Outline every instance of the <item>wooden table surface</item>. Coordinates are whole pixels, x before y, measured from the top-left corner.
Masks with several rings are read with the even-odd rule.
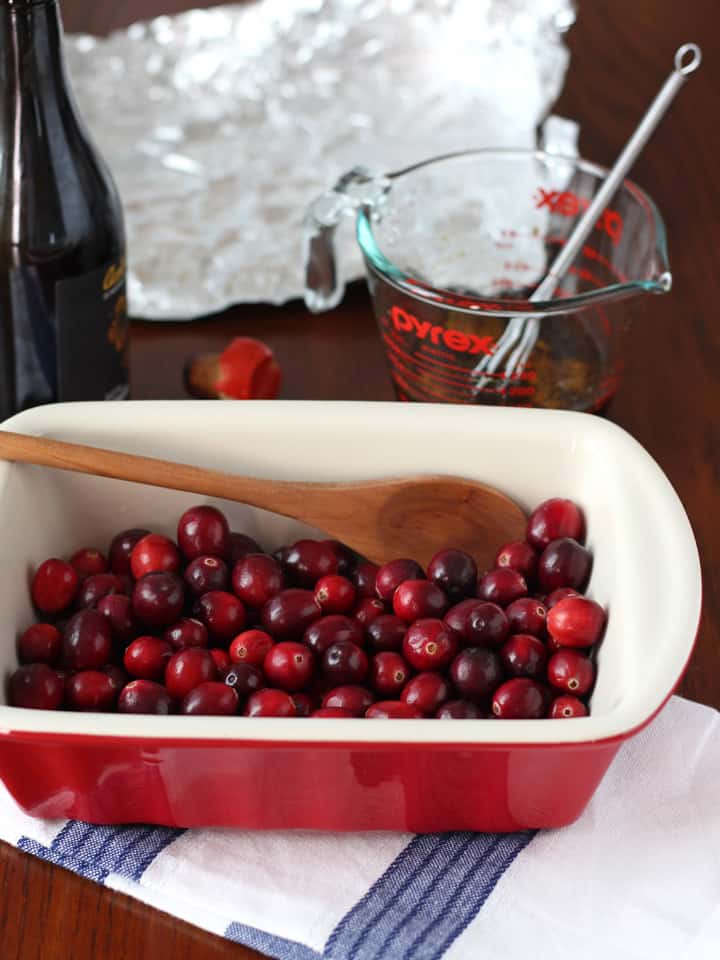
[[[697,648],[680,692],[689,698],[720,708],[720,319],[720,198],[718,105],[720,101],[720,19],[716,0],[607,0],[601,3],[580,0],[578,21],[568,36],[573,59],[557,111],[581,122],[583,156],[610,165],[671,65],[673,52],[680,42],[696,40],[703,45],[706,63],[679,98],[632,173],[649,192],[663,213],[668,231],[674,286],[672,294],[653,300],[632,336],[630,362],[623,386],[607,415],[635,435],[666,471],[688,510],[703,558],[705,607]],[[358,286],[335,312],[311,318],[299,303],[282,308],[243,306],[191,324],[134,323],[131,358],[133,396],[140,398],[183,398],[181,369],[185,358],[195,352],[220,348],[235,334],[261,335],[276,351],[284,373],[283,397],[391,400],[392,393],[365,291]],[[258,957],[254,952],[212,936],[55,867],[0,844],[0,954],[4,960],[92,960],[171,956],[175,960]],[[189,0],[129,0],[112,4],[88,0],[62,0],[66,30],[101,34],[136,20],[200,5]],[[672,584],[658,584],[658,590],[672,590]]]

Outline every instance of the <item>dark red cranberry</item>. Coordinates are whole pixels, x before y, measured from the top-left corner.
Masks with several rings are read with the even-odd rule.
[[[229,548],[227,558],[229,564],[231,568],[241,559],[245,556],[251,553],[259,554],[263,552],[259,544],[252,538],[244,534],[232,531],[229,535]]]
[[[163,628],[176,621],[182,612],[184,601],[183,581],[174,573],[152,573],[145,576],[135,584],[132,596],[133,611],[143,623],[155,628]]]
[[[232,573],[232,588],[236,595],[246,604],[251,607],[260,608],[283,589],[285,585],[283,572],[279,563],[273,558],[265,554],[249,554],[236,563]]]
[[[492,709],[495,716],[501,719],[537,719],[544,716],[546,707],[546,696],[542,687],[534,680],[527,678],[512,678],[496,689],[492,701]]]
[[[335,686],[350,684],[361,684],[367,675],[368,669],[368,659],[363,649],[348,640],[336,642],[327,649],[322,657],[322,672],[327,681]]]
[[[199,505],[190,508],[183,513],[178,523],[177,540],[180,549],[187,560],[203,555],[225,557],[230,552],[230,533],[226,517],[217,509],[209,505]]]
[[[131,678],[124,668],[118,665],[111,664],[102,668],[102,672],[106,674],[109,678],[111,683],[115,689],[117,694],[130,682]]]
[[[541,638],[545,636],[547,611],[545,607],[537,600],[529,597],[520,598],[509,605],[505,612],[510,626],[511,633],[529,634]]]
[[[225,591],[229,589],[230,583],[230,573],[226,564],[221,558],[203,555],[193,559],[187,566],[184,572],[184,580],[193,595],[198,597],[210,591],[219,590]]]
[[[559,646],[585,648],[594,645],[602,638],[606,620],[605,612],[602,606],[589,598],[579,596],[565,598],[559,602],[550,610],[547,620],[548,631]]]
[[[293,693],[308,687],[313,674],[314,658],[313,653],[305,644],[289,641],[283,641],[273,646],[266,655],[263,665],[263,671],[269,683],[275,687]]]
[[[296,717],[295,705],[290,695],[285,691],[269,688],[265,688],[254,693],[250,696],[245,707],[244,715],[250,717]]]
[[[478,719],[485,718],[486,714],[475,704],[469,701],[461,700],[452,700],[444,703],[439,707],[435,714],[436,719]]]
[[[450,696],[450,688],[445,678],[438,673],[432,672],[423,672],[410,679],[402,691],[400,700],[417,708],[426,716],[433,716],[437,710]]]
[[[135,545],[130,556],[130,570],[133,577],[139,579],[146,574],[156,572],[176,572],[181,567],[181,558],[180,553],[175,543],[167,537],[160,534],[152,533],[140,539]]]
[[[344,685],[332,689],[323,697],[322,708],[335,708],[347,711],[351,716],[363,717],[367,709],[374,701],[373,695],[367,688],[357,685]]]
[[[295,706],[296,714],[299,717],[305,718],[310,716],[314,708],[315,700],[310,694],[301,692],[292,694],[292,699]]]
[[[215,663],[219,675],[222,675],[230,666],[232,662],[227,652],[220,648],[210,648],[211,655]]]
[[[357,604],[353,612],[353,617],[366,629],[378,618],[386,613],[386,606],[377,598],[363,598]]]
[[[314,593],[316,601],[326,614],[343,614],[348,612],[354,607],[356,600],[356,591],[354,585],[345,577],[337,575],[328,575],[317,582]]]
[[[427,573],[428,579],[436,583],[444,592],[451,602],[455,602],[474,593],[477,584],[478,574],[476,562],[468,553],[457,549],[444,549],[435,554],[428,566]]]
[[[108,552],[110,571],[116,574],[130,574],[130,557],[135,544],[143,537],[149,534],[149,530],[141,528],[131,528],[116,535],[111,542]]]
[[[171,645],[164,640],[151,636],[141,636],[132,641],[125,651],[123,658],[124,667],[132,677],[160,681],[164,678],[166,666],[173,653]]]
[[[586,585],[590,575],[592,564],[592,554],[575,540],[568,538],[563,538],[551,542],[541,554],[538,566],[538,581],[541,588],[548,592],[564,586],[582,590]]]
[[[379,566],[366,560],[356,566],[351,578],[356,590],[358,599],[371,598],[376,597],[376,580]]]
[[[440,619],[429,618],[418,620],[411,625],[405,634],[402,651],[407,662],[418,671],[434,671],[441,670],[451,662],[459,647],[459,636]]]
[[[233,663],[245,663],[257,667],[261,667],[267,653],[272,647],[274,642],[271,636],[263,630],[251,629],[238,634],[231,643],[229,649],[230,658]]]
[[[127,684],[120,693],[117,705],[119,713],[169,715],[173,710],[174,704],[170,695],[163,685],[149,680],[137,679]]]
[[[97,602],[97,611],[109,620],[113,641],[119,644],[129,643],[140,631],[139,625],[134,614],[130,597],[124,594],[115,593],[106,595]]]
[[[118,691],[111,677],[105,672],[94,670],[84,670],[76,673],[68,679],[65,691],[67,704],[72,709],[80,711],[109,711],[114,708],[118,695]]]
[[[544,643],[535,636],[527,634],[515,634],[508,639],[500,650],[500,658],[507,673],[511,676],[523,676],[538,679],[543,677],[547,659],[547,650]]]
[[[201,683],[217,679],[217,669],[214,661],[209,651],[205,648],[189,647],[176,652],[168,661],[165,671],[165,684],[171,696],[180,700]]]
[[[503,675],[499,657],[494,651],[481,647],[468,647],[461,651],[453,660],[450,670],[450,675],[455,687],[464,699],[476,702],[486,700],[502,681]]]
[[[289,573],[286,562],[290,550],[290,546],[283,546],[272,552],[272,556],[279,564],[286,575]],[[258,553],[263,551],[254,551]]]
[[[516,571],[527,581],[534,580],[537,568],[538,556],[533,547],[525,541],[515,541],[508,543],[499,550],[495,559],[495,568],[508,568]]]
[[[112,650],[112,639],[109,621],[96,610],[82,610],[69,619],[65,627],[63,639],[63,662],[68,668],[76,670],[97,669],[108,663]]]
[[[502,607],[506,607],[515,600],[527,595],[528,590],[526,580],[517,571],[507,568],[498,568],[485,574],[479,582],[477,589],[477,596],[481,599],[494,603]]]
[[[580,596],[577,590],[575,590],[569,587],[562,587],[552,591],[545,599],[544,604],[548,612],[558,603],[562,600],[572,597]]]
[[[324,707],[314,710],[309,716],[312,718],[351,718],[355,716],[351,711],[336,707]]]
[[[68,563],[60,559],[52,558],[43,562],[38,568],[33,577],[31,588],[32,599],[36,608],[44,613],[58,613],[68,607],[74,599],[78,589],[79,579],[77,571]]]
[[[203,623],[195,618],[182,617],[163,632],[163,639],[175,650],[190,647],[207,647],[209,641],[207,629]]]
[[[582,543],[584,539],[585,525],[583,514],[579,507],[571,500],[559,498],[553,498],[542,503],[532,513],[528,521],[526,537],[531,545],[540,550],[544,549],[551,541],[565,537],[570,537]]]
[[[376,577],[376,594],[385,603],[391,603],[396,589],[402,583],[409,580],[416,581],[425,579],[425,573],[420,565],[412,559],[403,558],[390,561],[379,568]]]
[[[59,664],[62,652],[62,635],[56,626],[45,623],[37,623],[28,628],[20,637],[18,643],[18,656],[21,663],[43,663],[53,666]]]
[[[285,558],[285,567],[289,571],[292,581],[305,588],[313,588],[319,579],[330,574],[337,574],[339,563],[338,556],[334,547],[329,541],[319,541],[308,539],[303,539],[298,541],[290,547]]]
[[[235,689],[241,701],[266,685],[262,672],[259,668],[248,663],[232,663],[220,672],[223,682]]]
[[[372,704],[365,713],[366,718],[375,719],[423,719],[423,714],[419,708],[401,701],[383,701]]]
[[[309,625],[321,616],[321,610],[315,600],[312,591],[292,588],[280,592],[270,599],[261,610],[261,622],[265,630],[278,640],[299,639]]]
[[[547,679],[552,687],[565,693],[580,697],[588,693],[592,687],[595,679],[595,668],[593,662],[587,657],[575,650],[567,649],[556,652],[552,655],[547,666]]]
[[[206,715],[229,716],[236,714],[238,710],[239,700],[237,692],[230,686],[224,683],[216,681],[206,681],[191,690],[183,699],[180,706],[180,712],[185,715]]]
[[[81,579],[87,576],[107,572],[108,570],[108,562],[102,553],[95,548],[89,547],[85,547],[75,552],[71,558],[70,563],[74,568]]]
[[[246,615],[243,603],[233,594],[223,591],[210,591],[198,599],[195,609],[198,617],[206,627],[211,641],[227,645],[245,627]]]
[[[35,663],[19,667],[11,676],[9,683],[9,698],[11,705],[18,707],[49,710],[59,709],[64,698],[64,682],[57,672],[45,663]]]
[[[80,609],[87,608],[96,608],[103,597],[119,594],[126,594],[126,585],[119,575],[111,573],[103,573],[86,577],[80,586],[77,599],[77,605]]]
[[[478,646],[499,647],[505,640],[509,632],[509,625],[507,616],[497,604],[475,599],[462,601],[446,613],[444,620],[446,624],[458,633],[465,646]]]
[[[392,651],[400,651],[408,625],[405,621],[392,614],[384,614],[375,619],[366,629],[369,647],[373,652]]]
[[[375,654],[371,659],[370,664],[369,685],[382,697],[398,697],[410,677],[412,672],[408,664],[400,654],[392,651],[386,651]]]
[[[447,609],[448,603],[445,594],[435,583],[425,580],[407,580],[398,587],[393,596],[393,610],[397,616],[409,623],[422,619],[441,617]]]
[[[357,620],[341,615],[332,615],[322,617],[307,627],[303,635],[303,642],[309,646],[316,654],[321,655],[331,646],[338,641],[349,641],[359,646],[364,646],[364,635],[362,627]]]
[[[562,695],[555,698],[552,703],[547,715],[551,719],[564,718],[583,717],[588,715],[588,710],[585,704],[576,697],[568,695]]]
[[[337,574],[346,578],[350,576],[356,567],[356,558],[354,552],[346,545],[336,540],[329,539],[322,542],[331,546],[335,552],[338,560],[337,570]]]

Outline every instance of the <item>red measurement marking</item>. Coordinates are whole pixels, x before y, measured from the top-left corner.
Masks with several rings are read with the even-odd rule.
[[[426,320],[420,320],[413,314],[397,306],[392,306],[390,310],[390,320],[395,329],[401,332],[414,334],[419,340],[428,340],[433,344],[438,346],[444,344],[448,349],[458,353],[464,353],[472,355],[485,354],[491,354],[495,339],[491,336],[479,336],[450,328],[445,328]]]
[[[468,378],[463,383],[436,372],[430,368],[419,363],[417,359],[405,353],[387,338],[385,338],[388,347],[398,355],[390,360],[393,366],[399,368],[412,378],[425,377],[437,381],[440,388],[463,395],[467,393],[469,386]],[[399,357],[417,366],[419,370],[413,370],[400,361]]]
[[[588,208],[589,202],[586,198],[581,197],[570,191],[549,191],[539,186],[533,198],[537,210],[547,206],[551,212],[562,216],[575,217]],[[623,220],[620,214],[607,207],[596,223],[594,228],[605,232],[610,238],[614,245],[618,245],[622,236]]]

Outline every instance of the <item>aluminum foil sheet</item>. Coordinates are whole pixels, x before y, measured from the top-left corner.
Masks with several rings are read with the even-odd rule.
[[[130,308],[133,315],[154,319],[189,319],[240,302],[283,302],[302,295],[301,228],[304,211],[310,201],[356,164],[390,170],[447,151],[473,146],[518,146],[534,144],[537,126],[560,91],[569,57],[561,35],[574,22],[573,0],[260,0],[250,3],[199,10],[137,24],[102,39],[76,34],[67,37],[68,66],[81,112],[116,179],[124,204],[128,234]],[[363,268],[350,230],[344,240],[348,276],[360,276]]]

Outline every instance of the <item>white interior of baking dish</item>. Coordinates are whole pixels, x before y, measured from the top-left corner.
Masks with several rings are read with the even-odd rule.
[[[599,671],[590,717],[567,721],[372,721],[133,716],[28,710],[8,707],[4,687],[0,695],[0,729],[122,736],[363,742],[579,742],[621,735],[643,723],[669,695],[690,653],[698,624],[701,599],[700,567],[692,530],[673,488],[652,458],[627,433],[599,417],[565,412],[390,403],[242,402],[153,402],[56,405],[38,408],[6,421],[2,427],[260,476],[312,480],[343,480],[427,472],[464,475],[498,487],[528,510],[548,496],[573,497],[585,510],[594,564],[588,593],[609,609],[609,624],[599,655]],[[176,520],[186,506],[204,500],[196,495],[0,462],[0,603],[3,614],[0,644],[0,674],[5,679],[16,665],[16,636],[34,620],[27,588],[34,567],[48,556],[62,556],[89,544],[105,549],[113,533],[135,525],[174,535]],[[233,529],[249,533],[270,550],[300,537],[307,529],[295,522],[233,503],[210,500],[226,511]]]

